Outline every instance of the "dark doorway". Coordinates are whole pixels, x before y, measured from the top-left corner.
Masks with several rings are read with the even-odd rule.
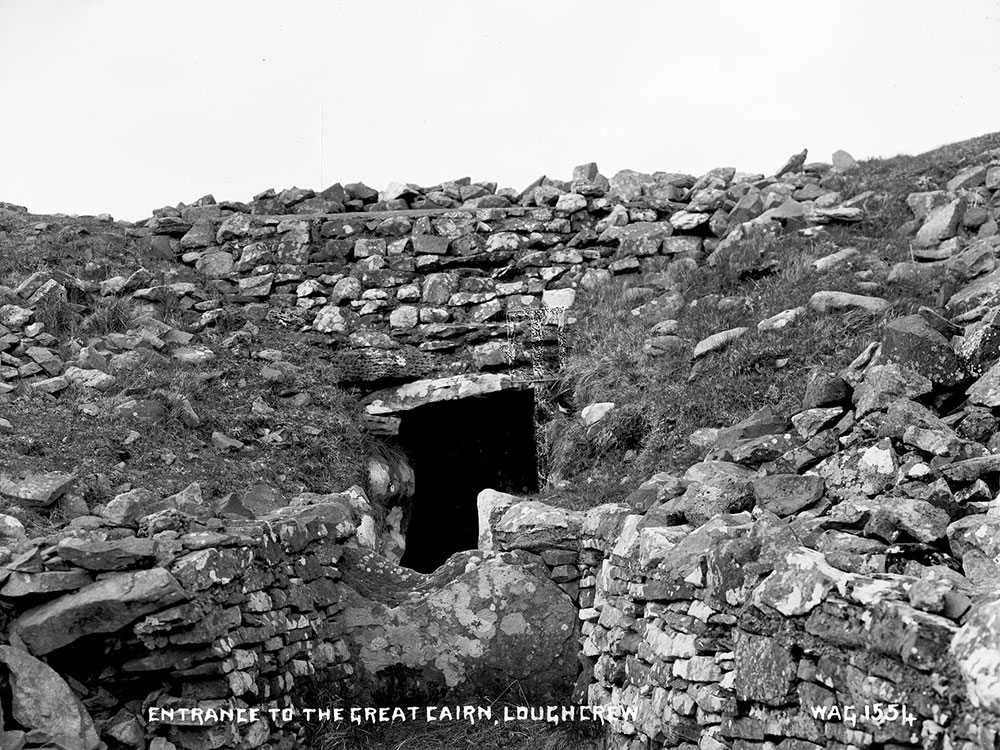
[[[484,488],[514,493],[535,493],[538,484],[534,427],[534,401],[532,389],[512,390],[418,407],[400,416],[399,441],[410,460],[415,476],[415,488],[402,565],[421,572],[431,572],[456,552],[477,548],[478,538],[477,494]]]

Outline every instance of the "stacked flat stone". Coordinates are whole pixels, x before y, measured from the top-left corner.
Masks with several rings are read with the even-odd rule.
[[[1000,387],[1000,337],[996,323],[1000,302],[995,239],[985,235],[940,263],[956,283],[939,311],[925,308],[887,323],[882,336],[840,372],[812,371],[800,411],[786,418],[765,408],[730,428],[698,430],[691,439],[704,455],[682,475],[655,474],[624,502],[576,514],[510,499],[489,505],[490,540],[501,549],[527,549],[544,556],[548,540],[561,550],[568,529],[579,529],[581,661],[577,696],[593,705],[635,708],[636,717],[614,723],[611,747],[632,750],[655,748],[763,748],[935,747],[942,743],[965,750],[993,746],[1000,727],[1000,681],[988,657],[997,647],[1000,529],[996,491]],[[858,306],[871,300],[844,300],[826,292],[823,306]],[[893,719],[878,720],[891,704]]]
[[[155,739],[162,750],[216,747],[287,748],[298,746],[301,724],[285,728],[268,711],[288,707],[295,683],[321,669],[333,693],[351,694],[349,687],[338,687],[355,673],[341,622],[342,594],[338,567],[344,546],[353,540],[359,516],[344,496],[314,496],[254,521],[206,524],[216,530],[183,531],[183,523],[197,525],[195,509],[160,500],[161,508],[120,526],[91,515],[77,520],[65,531],[43,539],[24,540],[8,552],[0,603],[10,623],[10,638],[36,657],[52,660],[70,652],[84,680],[87,669],[99,667],[101,678],[82,699],[100,733],[130,747],[142,747]],[[178,713],[168,720],[147,721],[149,707],[168,709],[257,708],[261,717],[254,722],[212,721],[200,726]],[[39,738],[48,729],[44,724],[33,728]]]
[[[190,303],[210,326],[220,304],[278,307],[290,321],[354,349],[385,349],[412,346],[439,357],[438,374],[526,367],[531,359],[524,337],[528,322],[518,316],[526,310],[571,306],[575,287],[638,271],[653,257],[689,258],[696,264],[752,232],[861,219],[863,210],[842,200],[843,176],[826,165],[811,165],[770,178],[717,168],[700,177],[669,173],[643,174],[626,169],[608,181],[593,165],[583,165],[570,182],[542,178],[520,193],[496,190],[495,184],[461,181],[425,188],[395,185],[381,196],[362,185],[335,186],[318,195],[308,190],[266,191],[249,204],[215,201],[209,196],[190,206],[159,209],[150,221],[132,232],[148,254],[177,259],[206,276],[214,298]],[[363,377],[371,367],[345,366],[345,378]],[[512,348],[509,339],[512,329],[520,343]]]

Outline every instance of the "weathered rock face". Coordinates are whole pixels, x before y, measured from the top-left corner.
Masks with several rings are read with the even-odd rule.
[[[718,514],[742,510],[752,502],[753,494],[751,481],[755,473],[748,469],[725,462],[706,461],[694,465],[685,472],[684,478],[689,483],[683,495],[666,503],[663,509],[667,512],[676,512],[692,525],[702,525]]]
[[[582,513],[552,507],[540,502],[522,502],[513,505],[501,514],[492,527],[492,536],[499,548],[512,548],[525,549],[537,552],[544,549],[575,548],[584,517]]]
[[[491,551],[496,549],[493,537],[493,527],[495,523],[512,505],[521,502],[521,497],[497,491],[488,488],[481,491],[477,498],[478,528],[478,541],[479,549]]]
[[[957,199],[945,205],[933,209],[927,216],[917,235],[917,244],[926,247],[936,245],[942,241],[954,236],[965,211],[966,205],[964,200]]]
[[[964,625],[958,632],[951,644],[951,650],[965,678],[967,694],[973,706],[984,708],[995,713],[1000,713],[1000,601],[995,599],[977,603],[970,612]]]
[[[737,670],[734,685],[736,696],[741,700],[749,700],[777,706],[788,704],[793,689],[795,673],[797,665],[788,648],[782,645],[773,638],[737,631],[735,640],[735,660],[742,668]]]
[[[813,505],[823,496],[825,484],[822,478],[817,476],[783,475],[773,475],[754,479],[753,490],[757,505],[780,516],[787,516]]]
[[[497,694],[516,679],[527,695],[539,698],[563,694],[576,680],[577,633],[574,622],[575,610],[572,600],[552,582],[516,555],[479,552],[457,554],[440,570],[399,595],[399,600],[387,603],[378,600],[377,589],[387,590],[384,581],[374,584],[363,568],[356,567],[345,574],[346,593],[344,619],[356,664],[377,691],[404,671],[413,681],[412,687],[434,694],[477,696]],[[397,575],[390,565],[376,572],[380,578]]]
[[[88,585],[75,592],[25,612],[15,623],[14,630],[33,654],[42,655],[67,645],[84,636],[100,633],[112,633],[134,622],[142,616],[184,600],[187,596],[175,579],[165,570],[155,568],[147,571],[117,573]]]
[[[69,563],[88,570],[99,571],[121,570],[143,566],[154,561],[157,553],[157,544],[153,539],[127,538],[112,541],[95,539],[68,538],[60,542],[56,549],[58,556]]]
[[[77,477],[59,472],[51,472],[44,474],[32,475],[19,479],[0,475],[0,495],[21,504],[31,507],[46,507],[55,502],[58,498],[75,484]]]
[[[962,382],[967,376],[964,365],[943,335],[931,327],[921,315],[912,315],[895,319],[886,326],[880,356],[883,361],[897,363],[902,367],[921,373],[935,383],[945,386],[950,386]]]
[[[14,719],[29,732],[34,743],[44,743],[70,750],[95,750],[103,746],[99,739],[92,720],[80,701],[63,679],[49,666],[25,652],[9,646],[0,646],[0,660],[9,675],[12,698],[11,708]],[[5,748],[19,747],[13,732],[5,733],[0,729]]]

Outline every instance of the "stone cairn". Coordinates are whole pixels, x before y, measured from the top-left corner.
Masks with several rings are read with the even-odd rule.
[[[429,188],[396,185],[380,195],[360,184],[332,187],[318,194],[310,190],[265,191],[248,204],[205,197],[191,205],[158,209],[150,220],[126,229],[155,273],[144,267],[100,281],[74,278],[57,271],[39,271],[0,295],[0,395],[12,392],[20,381],[39,393],[58,394],[72,384],[100,391],[114,388],[115,368],[136,349],[153,350],[193,364],[209,362],[213,354],[196,341],[198,332],[216,325],[230,307],[315,334],[338,365],[343,381],[373,388],[395,382],[474,371],[515,370],[552,374],[538,363],[559,358],[538,350],[558,348],[558,335],[532,333],[540,318],[529,311],[571,308],[577,288],[591,289],[609,279],[639,272],[643,264],[663,258],[694,264],[713,262],[748,233],[861,220],[866,193],[846,199],[839,191],[845,178],[825,164],[792,166],[771,178],[719,168],[703,176],[625,171],[608,180],[591,164],[576,168],[571,182],[542,178],[521,193],[463,180]],[[38,310],[49,302],[70,300],[83,306],[119,297],[129,299],[151,313],[133,333],[108,335],[67,362],[58,340],[38,321]],[[189,331],[178,331],[155,319],[164,304],[201,315]],[[674,298],[663,289],[663,300],[650,302],[650,310],[668,309]],[[51,222],[40,222],[35,231],[42,235],[55,229]],[[558,322],[550,313],[542,313],[546,328]]]
[[[0,478],[3,499],[33,508],[60,508],[76,518],[50,535],[29,538],[16,518],[0,516],[5,692],[2,745],[11,748],[291,748],[302,731],[283,717],[295,685],[319,671],[335,694],[364,701],[402,667],[455,694],[474,694],[513,674],[544,696],[560,681],[575,682],[575,699],[593,706],[628,706],[636,714],[609,727],[611,747],[630,749],[993,748],[1000,725],[997,499],[1000,334],[993,334],[1000,293],[996,212],[1000,167],[991,161],[962,170],[944,189],[910,195],[916,234],[912,259],[890,270],[896,280],[948,275],[947,318],[928,310],[897,319],[848,369],[813,373],[801,411],[789,418],[763,410],[731,428],[696,433],[706,457],[679,476],[658,473],[622,502],[577,513],[489,491],[480,496],[482,550],[458,554],[433,576],[413,575],[377,555],[369,502],[357,489],[334,495],[301,494],[287,505],[222,519],[193,486],[166,498],[135,488],[91,509],[73,489],[78,477],[58,472]],[[687,267],[717,262],[753,233],[805,229],[833,221],[859,221],[869,194],[843,196],[844,176],[828,165],[806,164],[804,151],[769,178],[719,168],[701,176],[623,172],[607,181],[592,164],[577,169],[571,182],[543,179],[519,193],[465,180],[428,188],[396,185],[380,195],[362,185],[263,193],[248,204],[210,200],[155,212],[153,219],[130,229],[150,265],[100,282],[49,269],[0,290],[0,399],[13,399],[23,387],[56,399],[77,389],[109,394],[137,350],[151,350],[193,367],[215,356],[199,336],[232,306],[300,328],[342,356],[346,380],[370,384],[520,366],[504,315],[572,307],[575,288],[591,288],[664,256]],[[128,298],[141,308],[133,328],[74,346],[46,331],[41,312],[54,299],[86,308],[105,298]],[[667,322],[678,309],[677,293],[666,288],[636,309],[660,320],[648,341],[651,353],[681,351],[702,362],[746,331],[721,331],[698,343],[678,341]],[[886,300],[822,290],[808,304],[815,313],[886,309]],[[163,324],[154,313],[167,304],[199,315],[189,331]],[[204,719],[204,712],[228,707],[259,712],[245,722]],[[780,330],[804,312],[794,308],[759,324],[760,331]],[[816,262],[827,269],[861,254],[846,247]],[[202,709],[200,718],[164,718],[163,709]],[[613,404],[588,411],[595,432]],[[116,408],[138,412],[151,406],[127,397]]]

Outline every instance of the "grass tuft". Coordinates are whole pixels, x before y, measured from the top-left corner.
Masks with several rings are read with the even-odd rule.
[[[118,297],[102,298],[90,314],[82,321],[79,328],[81,333],[97,336],[126,331],[132,326],[135,320],[135,304],[131,299]]]
[[[57,296],[52,296],[46,298],[37,305],[34,310],[36,322],[43,323],[46,332],[59,338],[74,336],[79,328],[83,318],[79,306]]]

